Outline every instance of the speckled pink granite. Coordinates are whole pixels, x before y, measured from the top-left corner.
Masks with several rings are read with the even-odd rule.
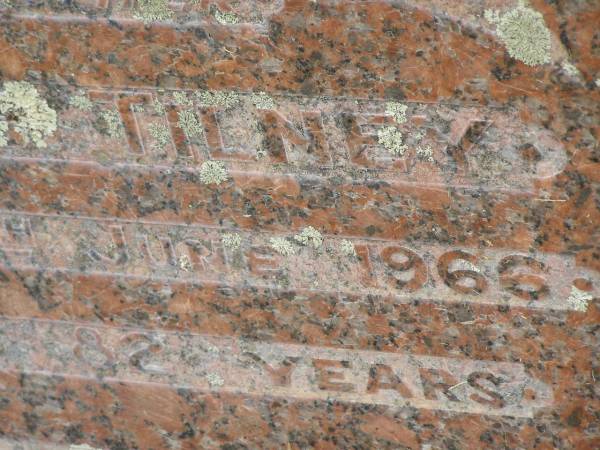
[[[59,129],[43,150],[23,143],[17,132],[0,151],[0,434],[7,449],[84,444],[103,449],[253,449],[416,448],[591,449],[600,447],[599,353],[600,225],[600,8],[596,1],[530,1],[552,30],[552,62],[533,68],[511,58],[483,16],[483,9],[506,6],[499,1],[376,1],[292,0],[240,2],[170,2],[174,20],[145,24],[134,17],[129,2],[12,2],[0,15],[0,82],[23,79],[32,83],[58,114]],[[390,101],[408,104],[407,153],[398,159],[377,148],[376,127],[396,125],[385,109]],[[202,106],[194,93],[200,90],[237,92],[242,102],[232,109]],[[222,161],[230,178],[220,185],[201,183],[199,166],[209,159]],[[179,111],[193,109],[203,130],[200,137],[190,139],[178,124]],[[311,225],[325,237],[319,249],[296,245],[293,237]],[[298,254],[285,258],[270,248],[270,237],[288,238]],[[112,137],[101,114],[112,107],[121,121],[121,135]],[[579,311],[567,300],[575,288],[589,298],[587,311]],[[240,249],[227,248],[221,241],[223,233],[237,233],[244,238]],[[214,8],[238,14],[238,25],[219,24]],[[160,147],[149,125],[164,124],[169,142]],[[87,95],[94,107],[78,110],[69,102],[75,95]],[[265,92],[274,104],[258,108],[252,93]],[[431,160],[418,156],[417,146],[431,146]],[[570,76],[561,65],[566,57],[579,72]],[[353,256],[342,253],[342,238],[354,245]],[[192,103],[182,103],[174,93],[186,93]]]

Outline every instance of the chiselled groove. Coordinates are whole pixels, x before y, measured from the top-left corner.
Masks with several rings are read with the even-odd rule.
[[[48,143],[44,153],[32,146],[23,146],[16,135],[2,152],[6,158],[48,158],[102,163],[108,166],[129,165],[153,167],[196,168],[205,160],[220,159],[231,169],[260,173],[311,174],[320,173],[357,178],[366,176],[428,186],[465,186],[495,190],[534,191],[536,181],[554,176],[562,170],[568,159],[564,147],[551,132],[537,125],[523,123],[512,109],[437,103],[406,103],[406,122],[397,123],[386,102],[365,99],[286,96],[261,97],[254,93],[225,92],[223,104],[205,104],[200,92],[145,89],[78,89],[62,87],[57,95],[66,105],[59,111],[58,130]],[[395,155],[380,137],[380,131],[392,127],[401,133],[405,150]],[[76,95],[90,98],[91,106],[83,110],[68,103]],[[182,114],[195,118],[201,130],[187,130],[181,123]],[[102,119],[108,115],[115,118],[114,129],[108,133]]]
[[[187,282],[216,282],[232,286],[247,285],[266,288],[303,290],[332,293],[391,296],[392,301],[403,302],[415,300],[509,305],[533,308],[565,310],[573,309],[567,299],[576,280],[587,280],[595,294],[600,284],[597,273],[578,267],[572,256],[540,253],[527,255],[510,250],[457,248],[373,239],[346,238],[354,247],[354,256],[343,250],[341,236],[326,236],[320,249],[298,246],[294,255],[282,256],[275,251],[270,241],[274,234],[189,225],[105,219],[101,220],[73,217],[67,218],[6,212],[0,214],[0,261],[10,268],[56,269],[85,273]],[[233,249],[223,244],[223,233],[239,233],[242,247]],[[291,235],[276,235],[288,239]]]
[[[285,0],[246,0],[242,2],[226,0],[187,0],[171,1],[166,4],[161,12],[162,17],[152,17],[145,14],[143,6],[133,0],[75,0],[68,2],[16,0],[11,0],[9,4],[0,3],[0,11],[4,10],[16,17],[42,18],[46,20],[61,20],[65,21],[109,19],[113,21],[128,22],[142,22],[160,24],[168,26],[181,26],[192,27],[213,24],[221,26],[234,27],[249,25],[254,26],[259,30],[263,30],[271,17],[282,9]]]
[[[0,319],[0,346],[8,351],[0,354],[0,370],[88,378],[102,377],[103,382],[158,383],[174,387],[306,400],[327,400],[384,405],[394,407],[411,406],[419,408],[496,415],[532,417],[535,410],[553,405],[553,394],[547,385],[527,375],[522,364],[473,360],[251,341],[234,338],[151,330],[109,327],[60,321],[9,319]],[[526,391],[534,394],[531,401],[525,395]],[[21,356],[15,359],[5,354]]]

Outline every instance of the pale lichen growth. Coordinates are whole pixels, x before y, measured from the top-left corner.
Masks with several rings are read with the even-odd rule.
[[[323,242],[323,236],[318,230],[311,226],[308,226],[303,229],[300,234],[294,235],[294,240],[302,245],[307,246],[311,246],[315,248],[319,248]]]
[[[274,237],[270,239],[270,245],[275,251],[283,256],[291,256],[295,254],[296,250],[292,243],[285,238],[281,237]]]
[[[165,107],[164,106],[158,99],[154,99],[152,105],[156,114],[161,115],[165,115],[166,113]]]
[[[346,239],[342,239],[339,245],[339,250],[340,248],[341,253],[347,256],[356,256],[356,250],[354,245],[350,240]]]
[[[39,94],[33,85],[27,82],[11,81],[6,81],[0,94],[0,121],[6,122],[9,119],[14,119],[14,128],[21,136],[25,144],[32,141],[36,147],[41,148],[48,146],[44,139],[52,135],[57,129],[57,114]],[[0,132],[1,137],[6,135],[6,128],[3,134]],[[5,136],[0,139],[6,140]],[[6,127],[2,124],[2,128]]]
[[[213,373],[207,373],[206,378],[211,388],[212,387],[218,387],[223,386],[224,382],[224,380],[219,374]]]
[[[259,109],[265,109],[272,110],[276,108],[273,98],[264,92],[260,92],[256,93],[251,93],[250,98],[251,102]]]
[[[189,272],[193,270],[193,266],[191,261],[188,255],[181,255],[178,260],[178,265],[180,270],[187,272]]]
[[[76,95],[69,98],[69,105],[80,110],[86,111],[90,111],[93,107],[93,105],[89,98],[85,95]]]
[[[236,233],[227,233],[222,236],[221,240],[224,247],[233,250],[237,250],[241,248],[242,240],[240,235]]]
[[[425,131],[421,130],[418,130],[417,132],[412,135],[415,142],[419,142],[424,138],[426,134]]]
[[[7,132],[8,134],[8,122],[7,122],[1,118],[0,119],[0,146],[6,146],[8,143]]]
[[[219,348],[207,342],[205,342],[203,346],[205,350],[212,354],[213,355],[218,355],[221,353]]]
[[[522,0],[517,7],[501,15],[498,11],[487,10],[484,14],[485,18],[496,25],[497,32],[500,39],[505,45],[510,56],[532,66],[543,64],[550,62],[551,56],[551,34],[546,25],[542,14],[527,6]]]
[[[195,114],[192,110],[183,110],[178,112],[178,125],[184,132],[187,138],[190,139],[194,137],[200,137],[203,133],[203,129],[198,120]]]
[[[408,108],[406,105],[400,103],[394,102],[388,102],[386,106],[386,114],[391,115],[397,123],[401,124],[406,123],[407,119],[406,113]]]
[[[107,134],[112,138],[118,139],[124,137],[124,131],[121,122],[120,117],[118,112],[114,110],[106,110],[101,113],[101,117],[105,124]]]
[[[493,24],[497,24],[500,20],[501,16],[500,17],[500,13],[498,10],[486,9],[484,12],[484,18],[489,22]]]
[[[267,152],[266,150],[262,148],[258,148],[256,151],[256,158],[258,159],[262,159],[266,157],[267,156]]]
[[[223,25],[234,25],[240,22],[240,18],[232,12],[221,12],[218,8],[214,8],[213,15],[218,22]]]
[[[215,92],[207,91],[200,91],[195,94],[200,104],[201,105],[207,107],[223,107],[227,109],[231,108],[238,105],[240,101],[239,96],[237,92],[233,92],[219,91]]]
[[[579,69],[578,71],[577,67],[567,60],[564,60],[561,65],[562,70],[569,76],[572,77],[578,77],[580,74]]]
[[[174,11],[169,6],[169,0],[137,0],[137,9],[133,14],[134,18],[141,20],[147,24],[156,21],[162,21],[171,19],[174,15]]]
[[[595,85],[600,88],[600,77],[595,80]]]
[[[593,299],[593,296],[589,292],[578,289],[576,286],[572,286],[571,292],[567,300],[567,302],[572,309],[576,311],[585,312],[587,311],[588,305]]]
[[[379,143],[396,156],[403,156],[408,148],[404,143],[403,135],[396,127],[390,126],[379,128],[377,136]]]
[[[171,141],[171,135],[168,126],[161,124],[150,124],[148,128],[150,135],[155,139],[156,143],[156,147],[161,150],[165,148]]]
[[[185,92],[177,91],[173,93],[173,98],[176,104],[182,106],[193,106],[193,102],[190,100]]]
[[[216,184],[218,185],[224,182],[228,179],[228,172],[222,161],[205,161],[200,168],[200,181],[204,184]]]
[[[427,145],[423,146],[419,145],[416,149],[416,154],[419,159],[429,162],[434,162],[433,154],[433,150],[431,146]]]
[[[135,113],[143,113],[145,112],[145,108],[144,104],[140,103],[135,103],[130,105],[131,111],[133,111]]]

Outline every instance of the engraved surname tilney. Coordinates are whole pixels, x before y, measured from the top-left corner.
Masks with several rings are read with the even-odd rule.
[[[230,286],[250,285],[264,288],[307,290],[334,293],[342,295],[365,294],[388,296],[397,301],[427,300],[500,304],[538,308],[573,309],[566,300],[570,296],[571,287],[582,283],[591,287],[590,295],[596,295],[600,282],[597,273],[577,266],[574,257],[542,253],[532,254],[500,249],[450,248],[438,245],[416,245],[394,241],[323,236],[323,246],[327,249],[316,256],[314,248],[293,244],[293,253],[285,256],[277,252],[270,243],[273,234],[236,230],[240,244],[235,250],[222,246],[222,236],[232,231],[225,228],[115,220],[85,219],[9,213],[3,212],[0,217],[3,227],[0,236],[0,263],[12,267],[65,270],[119,276],[192,282],[196,281],[217,282]],[[355,252],[352,256],[338,250],[341,241],[351,242]],[[22,252],[27,252],[28,258],[21,258]]]
[[[279,96],[261,98],[262,103],[256,101],[257,93],[217,92],[207,94],[227,101],[207,103],[198,92],[143,89],[93,89],[86,91],[94,107],[82,112],[74,106],[59,111],[57,134],[48,144],[52,154],[59,159],[74,159],[94,162],[194,168],[209,159],[221,159],[233,169],[244,171],[310,174],[322,173],[343,174],[370,173],[382,178],[431,185],[488,186],[509,189],[531,189],[533,180],[554,176],[566,163],[566,150],[552,133],[535,124],[524,124],[510,108],[450,105],[412,102],[404,104],[406,118],[399,124],[385,102],[367,99]],[[393,128],[402,141],[402,151],[397,155],[381,142],[380,131]],[[44,153],[32,147],[20,148],[9,145],[2,153],[16,157],[43,157]],[[99,118],[111,119],[111,129],[98,128]],[[76,95],[65,86],[65,96]]]
[[[117,328],[57,321],[0,319],[0,343],[5,349],[18,348],[22,357],[17,360],[6,356],[10,351],[0,354],[0,370],[17,370],[27,373],[38,372],[95,379],[101,373],[103,382],[158,383],[178,387],[305,400],[331,400],[399,407],[404,406],[481,414],[532,417],[536,409],[553,405],[553,394],[548,386],[526,374],[522,364],[404,354],[251,341],[233,338],[151,330]]]
[[[147,8],[148,1],[132,0],[71,0],[65,8],[64,2],[47,1],[11,0],[8,2],[0,2],[0,11],[7,10],[17,17],[41,17],[45,20],[84,20],[89,19],[88,15],[94,15],[96,20],[107,18],[118,21],[142,21],[146,23],[158,23],[169,26],[180,25],[192,27],[209,24],[232,27],[230,26],[250,25],[255,27],[257,31],[263,31],[271,16],[277,13],[283,6],[285,0],[259,0],[229,1],[219,2],[226,11],[220,11],[213,0],[171,0],[152,8]],[[223,20],[222,17],[235,17],[235,20]]]

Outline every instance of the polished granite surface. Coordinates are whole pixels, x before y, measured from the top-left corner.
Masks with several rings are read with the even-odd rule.
[[[600,447],[600,43],[600,4],[595,0],[412,0],[188,0],[0,0],[0,449],[92,450],[165,449],[496,449],[592,449]]]

